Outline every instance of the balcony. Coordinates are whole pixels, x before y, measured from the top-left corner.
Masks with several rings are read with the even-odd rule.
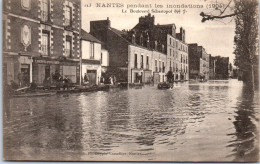
[[[48,45],[41,45],[41,47],[42,55],[49,56],[49,52]]]
[[[41,11],[41,19],[43,22],[47,22],[49,19],[49,13],[46,11]]]
[[[63,56],[70,57],[71,57],[71,50],[69,49],[65,49],[65,55]]]

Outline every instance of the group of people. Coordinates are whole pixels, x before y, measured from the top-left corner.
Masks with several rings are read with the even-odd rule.
[[[18,74],[18,81],[19,85],[18,83],[19,87],[22,87],[29,86],[30,82],[30,78],[27,71],[23,72],[22,72]]]
[[[99,78],[98,79],[99,83],[102,84],[109,84],[113,85],[116,84],[117,80],[116,82],[116,77],[114,75],[108,76],[103,76],[103,75]],[[89,80],[90,80],[88,75],[86,74],[88,73],[85,73],[83,79],[83,83],[84,85],[88,85],[89,84]]]

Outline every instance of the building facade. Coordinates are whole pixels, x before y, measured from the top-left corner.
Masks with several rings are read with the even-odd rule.
[[[209,79],[209,56],[205,50],[204,47],[200,46],[198,46],[198,44],[194,43],[196,44],[189,44],[188,52],[189,58],[189,75],[190,79]]]
[[[80,52],[81,8],[81,4],[80,0],[15,0],[13,1],[4,1],[3,6],[3,71],[4,69],[3,76],[9,82],[12,80],[20,84],[27,85],[33,81],[40,85],[44,83],[44,81],[48,80],[52,81],[53,73],[58,72],[63,78],[68,77],[72,83],[79,83],[80,77],[80,68],[79,64]]]
[[[101,46],[101,42],[97,39],[88,33],[84,30],[82,30],[81,33],[81,52],[82,56],[81,67],[81,74],[83,83],[89,82],[88,83],[91,85],[98,85],[98,84],[100,80],[102,71],[101,64],[102,60],[105,60],[100,56],[104,57],[101,55],[105,52],[102,53]],[[87,80],[86,78],[87,76]]]
[[[216,62],[215,58],[210,55],[209,56],[210,60],[209,67],[209,79],[215,79],[215,78],[216,74],[215,76],[216,72]]]

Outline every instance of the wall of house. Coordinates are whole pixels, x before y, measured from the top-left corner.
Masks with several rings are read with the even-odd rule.
[[[107,49],[109,52],[109,64],[110,66],[121,67],[127,67],[128,63],[128,48],[129,42],[127,41],[123,38],[112,31],[110,30],[108,30],[107,43]]]
[[[101,49],[102,58],[101,65],[102,67],[106,67],[109,66],[109,52],[107,50],[103,49]]]
[[[152,71],[154,75],[154,80],[155,84],[157,80],[157,82],[162,82],[166,81],[166,77],[165,75],[167,74],[166,69],[167,55],[163,53],[156,51],[152,51],[153,55],[152,56],[152,63],[151,61],[152,67]],[[156,79],[156,74],[159,74],[159,79]],[[155,61],[157,61],[157,72],[156,70]],[[159,62],[161,62],[161,67],[160,68]],[[164,67],[166,68],[163,68],[163,64],[162,63],[164,63]]]
[[[100,60],[101,58],[101,44],[99,43],[95,43],[88,41],[83,40],[81,41],[82,43],[82,59],[87,59]],[[91,56],[91,44],[94,44],[94,58],[89,57]]]

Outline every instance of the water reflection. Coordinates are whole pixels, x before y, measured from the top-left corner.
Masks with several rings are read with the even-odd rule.
[[[154,86],[147,86],[140,89],[130,89],[126,90],[114,89],[107,92],[102,91],[98,92],[30,98],[17,98],[11,100],[9,119],[4,119],[4,151],[6,159],[41,160],[98,160],[102,159],[107,160],[111,159],[111,154],[122,154],[113,158],[120,160],[138,160],[209,161],[254,161],[258,158],[258,130],[259,118],[258,103],[259,93],[252,94],[241,82],[230,80],[228,81],[210,81],[206,83],[189,82],[176,84],[176,88],[172,90],[159,90]],[[141,155],[129,155],[129,153],[141,153]]]
[[[259,118],[258,97],[259,93],[252,94],[252,93],[248,87],[249,86],[244,85],[242,90],[242,94],[241,97],[238,97],[237,109],[235,112],[236,114],[234,124],[236,131],[235,135],[236,137],[229,146],[234,147],[233,151],[235,156],[235,161],[248,161],[255,162],[259,160],[259,140],[258,142],[259,134],[259,130],[257,126],[256,122],[259,122]],[[256,97],[255,99],[253,98]]]

